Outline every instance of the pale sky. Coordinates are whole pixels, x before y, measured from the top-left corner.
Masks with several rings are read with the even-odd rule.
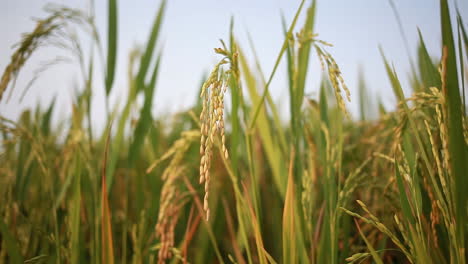
[[[235,16],[235,33],[242,47],[250,54],[247,31],[251,34],[265,75],[270,73],[283,41],[283,32],[281,22],[281,11],[290,23],[301,0],[201,0],[197,1],[179,0],[169,0],[167,7],[158,47],[165,47],[154,102],[154,113],[158,115],[179,110],[191,105],[195,101],[202,76],[220,57],[213,52],[213,48],[220,46],[219,39],[228,37],[230,17]],[[387,57],[394,65],[405,87],[408,87],[409,60],[392,10],[387,0],[318,0],[315,31],[319,34],[319,38],[333,44],[329,50],[336,60],[352,93],[352,101],[348,106],[357,117],[357,74],[360,64],[364,71],[366,81],[375,101],[378,94],[388,107],[395,103],[378,48],[380,44]],[[33,56],[20,73],[13,95],[7,104],[5,100],[0,104],[0,114],[15,120],[23,109],[34,106],[39,102],[45,106],[57,95],[58,103],[54,119],[66,118],[70,113],[75,84],[81,77],[78,67],[71,65],[55,66],[45,73],[30,89],[21,104],[18,99],[40,63],[54,58],[57,54],[57,49],[44,49]],[[119,0],[119,15],[118,64],[111,102],[125,101],[121,98],[127,94],[127,72],[128,54],[133,45],[146,43],[160,1],[137,0],[133,1]],[[418,40],[417,27],[420,28],[431,55],[440,56],[439,0],[394,0],[400,14],[409,44],[411,55],[415,56]],[[21,33],[30,31],[35,27],[31,17],[42,18],[47,14],[41,9],[49,0],[4,0],[0,14],[0,71],[4,70],[13,52],[12,46],[20,40]],[[102,65],[97,65],[96,78],[94,85],[93,118],[99,127],[104,126],[104,84],[102,80]],[[274,99],[287,109],[286,61],[284,59],[270,89]],[[98,27],[105,49],[107,34],[107,1],[97,0],[95,7]],[[317,93],[321,73],[317,58],[313,55],[305,93]],[[61,1],[54,2],[74,7],[88,8],[90,2],[78,0]],[[460,14],[466,14],[468,10],[468,1],[459,1]],[[454,1],[450,1],[453,16]],[[300,20],[297,29],[304,23]],[[311,3],[307,1],[306,7]]]

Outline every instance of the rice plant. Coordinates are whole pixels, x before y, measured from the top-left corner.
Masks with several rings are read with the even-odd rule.
[[[162,61],[158,41],[167,3],[163,0],[158,8],[146,45],[128,52],[128,95],[122,107],[108,104],[113,91],[119,31],[118,1],[108,0],[108,35],[98,35],[93,17],[82,11],[60,6],[48,7],[48,17],[38,20],[35,28],[21,39],[0,81],[0,100],[6,100],[5,94],[13,91],[15,80],[31,55],[43,46],[51,45],[71,50],[81,66],[84,86],[75,96],[72,115],[56,123],[50,122],[56,101],[44,108],[26,109],[16,121],[0,116],[1,145],[0,164],[0,263],[366,263],[466,263],[468,258],[468,127],[465,88],[468,39],[462,16],[457,12],[456,21],[452,21],[447,0],[440,0],[442,55],[435,62],[428,52],[422,34],[411,74],[411,95],[405,98],[402,84],[385,52],[381,50],[383,64],[397,100],[396,110],[390,111],[379,105],[379,115],[371,113],[366,85],[361,80],[359,88],[361,118],[353,117],[346,105],[350,98],[348,86],[333,55],[333,47],[315,31],[316,1],[302,0],[292,21],[284,21],[284,38],[272,71],[264,76],[254,46],[250,43],[254,56],[248,57],[236,37],[233,19],[229,30],[229,37],[213,50],[220,59],[204,79],[195,105],[165,118],[152,115],[153,100]],[[99,106],[92,106],[94,54],[86,54],[81,50],[82,42],[67,31],[67,27],[78,27],[88,33],[103,59],[106,102]],[[287,66],[290,117],[281,120],[279,105],[272,100],[269,88],[279,67]],[[322,65],[321,72],[312,73],[321,81],[318,100],[306,95],[308,69],[313,59]],[[103,107],[107,114],[106,128],[94,135],[90,107]],[[101,40],[107,36],[107,47],[102,47]],[[305,14],[304,22],[299,19],[301,13]]]

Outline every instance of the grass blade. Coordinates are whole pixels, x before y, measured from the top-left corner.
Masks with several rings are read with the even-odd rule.
[[[454,179],[454,192],[456,195],[456,219],[458,231],[463,238],[465,235],[465,227],[467,210],[468,194],[468,179],[465,174],[468,170],[467,148],[463,134],[461,101],[459,89],[457,65],[456,64],[456,54],[448,4],[448,0],[441,0],[440,2],[442,41],[443,39],[443,54],[446,56],[442,63],[445,64],[445,72],[442,73],[442,90],[446,98],[446,102],[448,119],[448,139],[449,137],[448,147],[451,157],[451,162],[450,164]],[[464,242],[462,238],[460,242]]]
[[[106,96],[109,96],[113,84],[116,65],[117,47],[118,30],[117,7],[117,0],[109,0],[108,5],[108,42],[107,67],[105,84],[106,88]]]
[[[241,142],[242,134],[239,115],[239,112],[241,104],[242,95],[240,82],[241,82],[239,74],[240,74],[240,69],[234,69],[234,73],[229,75],[229,84],[231,95],[231,102],[232,106],[231,115],[232,130],[231,137],[232,137],[231,142],[232,142],[230,150],[233,169],[236,173],[238,170],[239,151]],[[231,16],[230,27],[230,54],[237,54],[237,44],[234,37],[234,20]],[[231,63],[234,64],[234,56],[231,56]],[[238,65],[231,65],[231,67],[238,67]],[[238,62],[237,57],[235,62]]]
[[[409,220],[410,224],[413,225],[415,224],[415,220],[412,213],[409,201],[403,182],[403,178],[400,173],[399,171],[399,167],[398,163],[395,158],[395,174],[396,176],[399,193],[400,202],[403,213],[405,217],[405,219]]]
[[[306,79],[309,63],[309,59],[311,44],[310,40],[305,42],[299,47],[298,56],[298,66],[297,81],[295,89],[295,98],[296,106],[299,110],[302,105],[304,94]],[[306,21],[302,30],[306,36],[314,34],[314,26],[316,5],[316,1],[312,1],[311,6],[308,8],[307,13]]]
[[[280,151],[272,136],[270,125],[265,107],[262,107],[258,116],[257,127],[265,149],[267,158],[272,170],[273,178],[280,193],[283,198],[286,190],[286,179],[281,175],[285,175],[286,169],[281,161],[282,159]],[[250,98],[254,105],[259,104],[261,99],[256,86],[256,81],[247,63],[245,56],[242,51],[239,51],[239,58],[243,75],[249,92]]]
[[[291,36],[292,35],[300,13],[305,2],[305,0],[302,0],[300,5],[291,24],[287,33],[279,54],[276,60],[275,64],[267,82],[265,85],[264,91],[260,101],[254,108],[255,109],[254,114],[249,126],[251,130],[252,129],[255,123],[260,110],[265,100],[267,94],[269,90],[269,87],[278,67],[282,58],[282,57],[288,46],[289,36]]]
[[[360,228],[358,223],[356,219],[354,219],[356,226],[362,239],[363,239],[371,254],[371,255],[376,263],[379,264],[383,264],[383,262],[382,260],[377,253],[370,242],[369,242],[365,236],[362,232],[361,228]]]
[[[457,10],[458,34],[459,42],[458,41],[459,51],[459,58],[461,77],[462,88],[463,94],[462,98],[463,104],[463,111],[466,111],[466,101],[465,82],[465,72],[463,54],[463,48],[461,47],[464,47],[465,54],[468,59],[468,36],[466,32],[462,17],[461,16],[458,9]],[[463,39],[463,46],[461,41]]]
[[[104,157],[102,165],[102,174],[101,203],[101,237],[102,263],[114,264],[113,242],[112,233],[112,228],[110,212],[107,190],[106,179],[106,173],[107,159],[109,146],[110,136],[110,131],[107,137],[105,150]],[[113,125],[111,123],[110,127]]]
[[[152,120],[151,109],[152,111],[153,100],[156,83],[157,77],[159,71],[159,67],[161,59],[161,55],[159,55],[157,59],[156,64],[153,71],[149,85],[145,89],[145,99],[143,107],[140,113],[140,118],[135,129],[134,134],[134,138],[129,150],[129,161],[131,166],[135,162],[138,157],[139,152],[144,142],[145,137],[150,127]]]
[[[293,172],[294,168],[294,152],[292,150],[290,160],[288,181],[286,195],[282,221],[283,229],[283,263],[297,263],[297,252],[298,248],[296,244],[296,237],[295,237],[297,230],[295,230],[295,206],[296,202],[295,197],[295,191],[294,176]]]
[[[71,263],[80,263],[80,222],[81,200],[81,169],[82,165],[80,159],[80,154],[78,154],[75,161],[74,171],[70,174],[74,174],[73,185],[72,187],[73,189],[72,199],[70,203],[71,212],[70,221],[71,243]]]
[[[18,244],[18,242],[10,231],[3,218],[0,218],[0,231],[2,235],[2,240],[6,248],[7,253],[11,259],[11,263],[23,263],[23,256],[21,255],[20,248]]]
[[[440,76],[436,67],[433,63],[430,57],[420,30],[418,28],[419,39],[420,43],[419,52],[419,63],[420,73],[424,86],[426,92],[431,87],[441,87],[441,82],[439,76]]]
[[[56,98],[55,96],[54,98],[50,104],[42,120],[41,129],[42,134],[44,135],[48,135],[50,131],[51,123],[51,117],[55,106]]]
[[[167,1],[163,0],[160,6],[156,17],[154,22],[150,36],[146,45],[146,48],[141,58],[139,70],[136,78],[137,90],[140,91],[145,88],[145,81],[147,74],[153,55],[154,51],[159,35],[161,25],[165,9],[166,2]]]
[[[131,109],[135,101],[137,93],[137,89],[134,76],[133,75],[135,62],[139,55],[138,50],[134,50],[130,53],[129,60],[129,70],[128,74],[129,84],[129,93],[126,104],[121,114],[117,127],[117,131],[115,136],[113,140],[113,144],[110,153],[110,157],[108,165],[107,174],[107,178],[108,192],[113,183],[113,177],[116,169],[124,139],[125,134],[125,130],[130,114]]]

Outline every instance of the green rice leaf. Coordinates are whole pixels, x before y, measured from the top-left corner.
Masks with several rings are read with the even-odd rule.
[[[146,45],[146,48],[141,58],[140,65],[137,75],[136,80],[137,90],[140,91],[144,90],[145,86],[145,82],[147,75],[148,70],[153,57],[154,50],[158,39],[161,25],[164,14],[166,2],[167,1],[163,0],[160,6],[153,25],[150,36]]]
[[[362,232],[360,227],[359,226],[358,222],[355,219],[355,223],[361,237],[364,241],[365,242],[367,247],[369,250],[372,257],[377,264],[383,264],[383,262],[382,260],[377,253],[370,242],[369,242],[365,236]]]
[[[433,63],[429,55],[423,38],[421,33],[419,29],[418,30],[420,44],[419,51],[419,69],[425,90],[426,92],[431,87],[441,87],[440,75],[436,67]]]
[[[449,8],[447,0],[441,0],[440,2],[442,41],[443,39],[443,52],[446,56],[446,66],[446,76],[443,76],[445,83],[442,90],[446,98],[446,103],[448,119],[448,139],[449,137],[448,147],[451,158],[450,164],[454,179],[454,191],[456,199],[456,221],[461,235],[464,236],[467,211],[468,193],[468,179],[465,174],[468,170],[468,159],[467,151],[468,149],[463,135],[461,100],[458,79],[458,72],[456,63],[456,53],[453,36]]]
[[[73,191],[72,198],[70,204],[71,215],[70,216],[70,222],[71,244],[70,248],[71,252],[71,263],[80,263],[80,222],[81,200],[81,171],[82,165],[80,159],[80,154],[77,154],[75,160],[75,166],[72,167],[74,171],[69,174],[74,174],[73,181]]]
[[[152,110],[153,100],[154,94],[159,67],[161,59],[161,55],[159,55],[155,65],[153,71],[150,83],[145,90],[145,99],[143,107],[140,113],[140,118],[136,126],[134,133],[134,137],[129,150],[129,160],[131,166],[137,159],[147,133],[149,128],[152,121],[151,108]]]
[[[17,241],[9,229],[3,218],[0,218],[0,231],[2,235],[2,240],[6,248],[6,251],[8,255],[11,259],[11,263],[23,263],[23,257],[21,254],[20,248]]]
[[[102,164],[101,187],[101,246],[102,254],[101,252],[102,259],[102,263],[114,264],[113,240],[112,229],[111,214],[109,206],[108,196],[107,191],[106,176],[107,160],[109,145],[110,135],[110,131],[107,137],[105,150],[104,157]]]
[[[275,64],[267,82],[265,85],[264,91],[260,101],[254,108],[255,109],[253,117],[251,120],[249,127],[252,129],[255,123],[259,112],[264,102],[269,89],[269,87],[272,81],[284,53],[288,47],[289,36],[291,36],[292,35],[300,13],[305,2],[305,0],[302,0],[300,5],[289,28],[282,46],[280,51],[276,59]]]
[[[105,82],[106,86],[106,96],[109,96],[112,88],[116,66],[117,48],[118,29],[117,8],[117,0],[109,0],[108,5],[108,34],[107,65],[106,78]]]
[[[396,159],[395,160],[395,174],[399,193],[400,203],[404,216],[405,219],[409,220],[410,224],[413,225],[415,224],[415,220],[413,215],[411,209],[408,197],[404,186],[403,179],[400,173],[399,169],[399,165]]]

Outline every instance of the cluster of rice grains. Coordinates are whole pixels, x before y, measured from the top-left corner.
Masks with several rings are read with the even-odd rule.
[[[184,194],[180,189],[179,181],[185,174],[185,166],[181,163],[192,142],[196,141],[200,135],[197,130],[190,130],[182,133],[181,138],[177,140],[169,150],[159,159],[152,164],[150,168],[148,168],[147,173],[151,172],[159,163],[172,157],[168,165],[161,176],[164,182],[161,192],[159,213],[157,223],[155,229],[157,237],[159,237],[161,242],[160,249],[158,253],[158,263],[165,263],[165,260],[171,258],[173,254],[175,228],[182,208],[186,201],[184,198]]]
[[[171,258],[172,254],[171,250],[174,245],[174,237],[175,229],[180,213],[180,209],[183,204],[181,201],[182,195],[173,182],[184,172],[184,167],[176,167],[166,178],[162,178],[166,181],[161,192],[161,203],[157,223],[155,228],[156,234],[160,239],[161,243],[160,249],[158,253],[158,263],[165,263],[165,260]]]
[[[58,6],[52,5],[45,9],[50,15],[47,19],[37,20],[35,29],[31,32],[23,35],[22,40],[15,45],[16,49],[0,80],[0,102],[10,82],[14,82],[21,69],[34,52],[39,48],[45,46],[50,46],[64,49],[68,49],[75,54],[80,54],[81,51],[75,35],[66,29],[69,24],[75,24],[83,27],[83,29],[95,32],[95,28],[90,17],[87,17],[84,13],[79,10]],[[64,58],[45,63],[45,67],[52,64],[60,62]]]
[[[349,114],[346,108],[343,98],[341,94],[342,90],[344,90],[346,97],[347,101],[350,102],[350,91],[345,83],[340,69],[334,58],[331,55],[324,47],[331,47],[332,45],[322,40],[317,39],[315,38],[319,35],[315,34],[307,37],[311,39],[318,56],[321,66],[323,72],[326,64],[328,71],[328,76],[333,88],[336,100],[339,108],[345,115],[345,116],[349,117]]]
[[[228,63],[223,58],[215,67],[204,84],[203,85],[200,97],[202,98],[203,106],[200,116],[201,127],[200,152],[201,157],[200,164],[200,184],[204,183],[205,192],[204,201],[204,210],[206,214],[206,219],[209,220],[210,212],[208,203],[210,178],[209,170],[211,165],[211,161],[213,153],[213,146],[216,133],[218,133],[221,137],[221,149],[225,158],[228,159],[228,152],[225,146],[225,142],[224,121],[223,117],[224,113],[224,93],[226,92],[227,84],[227,80],[226,75],[223,71],[221,65]]]

